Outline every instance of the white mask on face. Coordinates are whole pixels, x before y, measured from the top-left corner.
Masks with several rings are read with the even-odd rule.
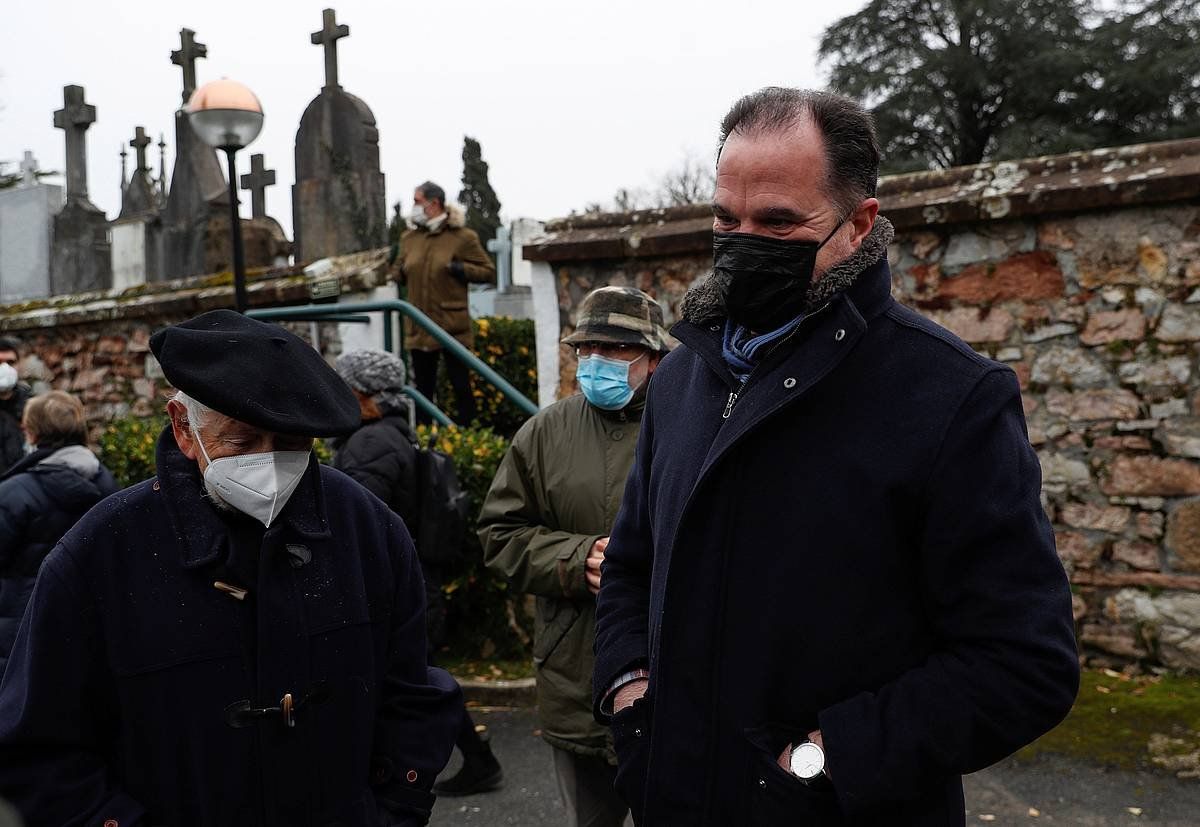
[[[15,368],[7,363],[0,363],[0,392],[10,391],[17,386],[18,379],[18,373]]]
[[[193,426],[192,431],[208,465],[204,472],[204,480],[228,505],[263,523],[268,528],[285,506],[307,469],[310,457],[310,451],[279,451],[232,456],[210,460],[197,430]]]
[[[414,225],[418,227],[423,227],[428,224],[429,219],[425,212],[423,207],[419,205],[415,205],[409,215],[409,221]]]

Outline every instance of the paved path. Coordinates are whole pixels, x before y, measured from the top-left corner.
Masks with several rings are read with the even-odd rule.
[[[1042,758],[1032,762],[1008,761],[965,779],[968,825],[989,824],[1001,825],[1050,823],[1078,827],[1107,827],[1111,825],[1155,825],[1165,827],[1193,827],[1200,824],[1200,781],[1180,781],[1170,776],[1148,773],[1111,772],[1058,758]],[[554,776],[550,747],[536,735],[537,723],[532,710],[473,711],[476,721],[488,725],[495,751],[507,776],[501,790],[470,797],[438,799],[431,822],[432,827],[467,825],[560,825],[566,823]],[[457,752],[446,772],[453,773],[461,760]]]

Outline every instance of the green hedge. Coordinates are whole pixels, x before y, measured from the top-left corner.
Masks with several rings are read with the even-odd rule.
[[[536,403],[537,397],[536,345],[534,324],[532,320],[523,320],[504,317],[484,317],[473,320],[476,355],[496,371],[525,396]],[[487,428],[510,438],[529,416],[484,379],[472,373],[472,391],[476,402],[477,414],[474,426]],[[451,413],[456,409],[454,393],[446,374],[444,359],[439,366],[438,398],[445,401],[439,407]]]

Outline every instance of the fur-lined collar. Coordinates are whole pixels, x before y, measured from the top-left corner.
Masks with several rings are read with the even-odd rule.
[[[873,229],[851,256],[829,269],[822,278],[810,286],[804,308],[805,314],[822,306],[854,284],[859,275],[885,256],[894,236],[894,228],[886,218],[878,216]],[[728,277],[711,272],[690,287],[680,304],[680,315],[683,320],[697,325],[726,317],[725,300],[728,288]]]
[[[456,229],[461,228],[466,226],[466,212],[464,207],[460,204],[456,202],[446,203],[446,216],[445,220],[439,223],[437,227],[432,228],[426,227],[421,227],[414,224],[409,219],[407,222],[410,229],[427,231],[435,234],[446,228]]]

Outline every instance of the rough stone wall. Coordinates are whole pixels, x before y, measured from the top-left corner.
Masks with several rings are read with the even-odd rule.
[[[1153,659],[1172,667],[1200,668],[1200,483],[1200,375],[1200,201],[1186,203],[900,233],[890,252],[896,296],[956,333],[982,353],[1010,365],[1021,383],[1031,439],[1042,463],[1044,505],[1054,525],[1058,549],[1075,587],[1075,609],[1082,646],[1099,660]]]

